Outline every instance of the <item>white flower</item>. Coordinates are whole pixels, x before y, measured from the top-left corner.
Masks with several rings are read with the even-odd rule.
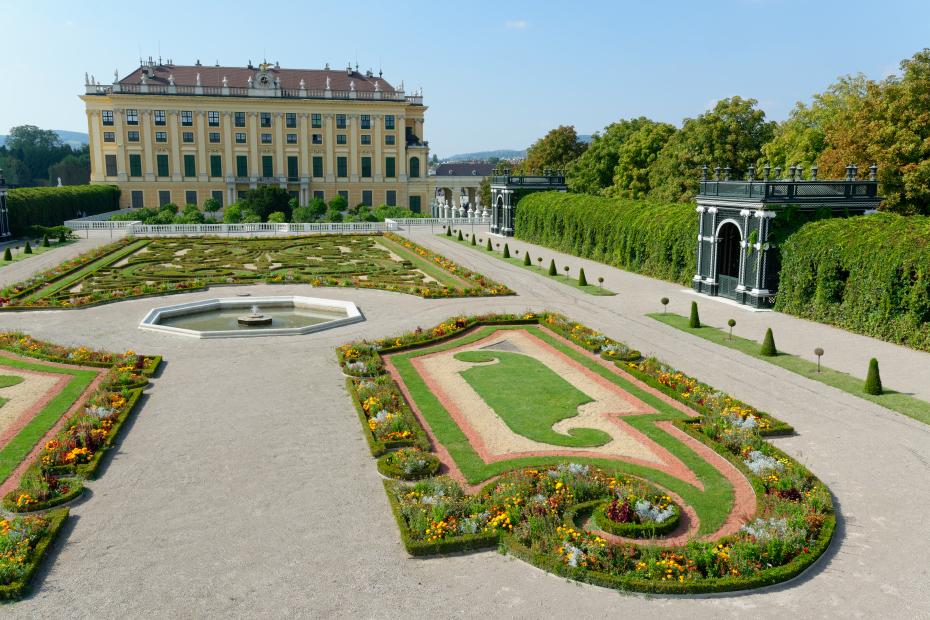
[[[778,460],[759,451],[756,450],[749,453],[749,459],[743,462],[756,476],[762,476],[765,472],[770,470],[778,472],[782,471],[785,467]]]
[[[579,548],[575,546],[570,543],[566,542],[563,546],[565,552],[568,557],[568,565],[574,567],[578,566],[579,559],[583,555],[583,551]]]
[[[642,499],[637,501],[634,507],[637,514],[642,522],[653,522],[658,524],[662,523],[675,514],[673,506],[669,505],[665,509],[661,509],[647,500]]]

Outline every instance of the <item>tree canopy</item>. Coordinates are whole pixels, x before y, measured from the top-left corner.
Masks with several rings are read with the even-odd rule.
[[[522,165],[522,169],[527,173],[538,172],[547,169],[563,169],[584,152],[587,145],[579,140],[574,126],[559,126],[549,132],[543,137],[538,140],[527,149],[527,156]]]

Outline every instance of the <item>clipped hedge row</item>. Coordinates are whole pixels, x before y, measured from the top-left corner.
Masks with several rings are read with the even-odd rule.
[[[36,225],[51,227],[61,225],[64,221],[77,217],[81,213],[92,215],[119,209],[120,189],[113,185],[80,185],[76,186],[19,188],[8,191],[9,222],[12,234],[18,236],[29,234]]]
[[[930,350],[930,218],[923,216],[902,216],[886,213],[809,223],[788,238],[782,249],[782,267],[776,305],[777,310],[919,349]]]
[[[520,200],[515,217],[515,235],[520,239],[577,256],[594,260],[648,276],[688,284],[695,273],[697,222],[693,206],[686,204],[665,204],[556,192],[541,192],[528,195]]]
[[[21,598],[29,592],[30,582],[45,556],[47,549],[54,541],[58,535],[69,514],[69,508],[60,508],[47,513],[41,516],[49,520],[48,527],[43,536],[33,549],[24,574],[21,579],[0,586],[0,601],[13,601]]]

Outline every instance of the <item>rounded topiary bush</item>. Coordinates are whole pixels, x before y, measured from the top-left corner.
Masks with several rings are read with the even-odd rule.
[[[640,519],[630,501],[615,499],[596,506],[591,516],[598,528],[615,535],[631,538],[649,538],[666,536],[678,527],[680,520],[680,509],[674,502],[668,505],[672,510],[671,514],[659,523]],[[616,520],[620,518],[626,521]]]
[[[865,393],[872,395],[879,395],[883,394],[883,389],[880,375],[878,362],[876,358],[871,358],[869,364],[867,376],[864,386]]]
[[[696,301],[692,301],[689,320],[689,328],[700,328],[701,326],[698,310],[698,306]]]
[[[377,464],[378,471],[386,477],[404,480],[417,480],[435,475],[440,467],[440,461],[434,454],[423,451],[415,447],[401,448],[395,451],[386,453],[378,459]]]
[[[762,356],[775,357],[778,353],[774,341],[773,333],[770,327],[767,330],[761,346],[760,353]]]

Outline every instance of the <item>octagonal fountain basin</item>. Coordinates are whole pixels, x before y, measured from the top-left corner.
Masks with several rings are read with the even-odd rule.
[[[140,323],[140,329],[200,338],[218,338],[307,334],[365,320],[353,302],[297,296],[278,296],[274,297],[255,297],[219,298],[153,308]]]

